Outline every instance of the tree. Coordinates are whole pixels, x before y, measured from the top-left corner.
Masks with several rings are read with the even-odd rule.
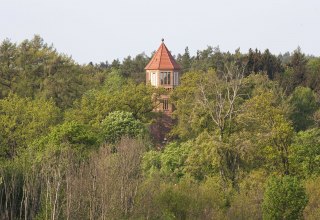
[[[217,153],[217,146],[213,145],[212,136],[206,132],[204,132],[195,139],[191,139],[185,142],[177,143],[179,142],[172,142],[166,145],[164,150],[161,152],[154,150],[149,151],[144,155],[142,167],[146,176],[151,176],[155,173],[159,173],[163,177],[168,177],[174,180],[178,180],[186,176],[189,176],[198,181],[201,181],[211,176],[219,175],[219,156]]]
[[[292,56],[291,61],[289,64],[289,68],[290,67],[293,69],[294,73],[294,78],[292,83],[294,84],[294,88],[295,87],[302,84],[303,83],[305,83],[306,77],[306,68],[307,60],[305,56],[301,51],[301,49],[299,46],[294,52]]]
[[[305,185],[306,191],[308,198],[308,203],[305,209],[304,210],[304,218],[307,219],[319,219],[320,217],[320,200],[319,202],[320,194],[320,187],[319,189],[320,176],[313,178],[309,178],[305,181]]]
[[[119,67],[119,70],[122,76],[133,79],[135,82],[140,83],[145,83],[145,71],[144,69],[145,67],[148,63],[150,59],[151,58],[147,57],[143,52],[142,54],[138,54],[137,56],[133,58],[131,56],[125,57],[122,63]]]
[[[302,219],[303,215],[303,211],[308,201],[305,190],[299,181],[296,177],[285,176],[283,177],[273,177],[268,181],[266,189],[264,196],[263,207],[263,215],[264,219]]]
[[[155,104],[152,98],[153,93],[156,97],[156,90],[151,86],[143,84],[137,84],[120,76],[118,72],[114,71],[108,75],[104,86],[101,88],[90,90],[85,93],[80,100],[75,103],[75,108],[71,109],[66,112],[66,121],[79,121],[85,124],[87,123],[98,129],[102,120],[110,113],[114,111],[122,111],[131,112],[134,118],[139,120],[145,123],[150,121],[152,117]]]
[[[315,93],[309,88],[298,86],[300,87],[296,87],[290,97],[290,103],[293,109],[292,110],[292,114],[291,112],[290,118],[293,122],[296,131],[305,130],[314,124],[313,117],[313,115],[318,108],[317,98]]]
[[[141,171],[140,167],[142,155],[145,149],[145,145],[141,141],[127,138],[123,138],[120,142],[115,145],[116,153],[112,151],[110,146],[104,145],[91,155],[88,161],[84,161],[76,168],[76,172],[72,173],[70,185],[72,191],[70,191],[71,195],[69,199],[70,207],[70,219],[130,219],[136,200],[136,196],[141,180]]]
[[[102,121],[101,125],[102,133],[104,139],[107,143],[111,143],[113,144],[119,141],[123,136],[127,136],[131,138],[143,137],[146,133],[146,130],[144,126],[141,122],[137,120],[133,117],[132,113],[119,111],[115,111],[111,113]]]
[[[88,153],[99,146],[99,135],[93,132],[91,128],[87,125],[80,124],[79,122],[64,122],[64,123],[56,126],[51,130],[49,134],[43,137],[36,140],[32,145],[35,151],[42,152],[50,154],[50,153],[59,152],[63,151],[67,149],[71,149],[75,151],[80,155],[84,153]]]
[[[302,53],[300,48],[297,48],[292,55],[291,58],[290,62],[288,64],[285,75],[284,74],[283,86],[287,91],[289,94],[298,86],[304,86],[306,82],[307,72],[307,60],[304,54]]]
[[[294,139],[291,149],[291,155],[290,159],[293,165],[293,169],[296,173],[305,176],[303,177],[308,177],[314,175],[320,175],[320,132],[319,128],[315,128],[308,130],[299,132]]]
[[[226,69],[222,74],[221,78],[214,72],[205,75],[200,82],[199,87],[199,92],[198,96],[197,103],[201,107],[208,113],[211,120],[214,125],[218,128],[219,132],[219,140],[221,141],[232,132],[233,120],[235,116],[236,112],[236,105],[240,97],[239,92],[242,86],[243,72],[235,66],[226,67]]]
[[[235,120],[241,100],[240,91],[242,88],[243,70],[235,64],[231,64],[230,66],[226,66],[225,70],[221,72],[210,71],[206,73],[190,73],[184,77],[193,77],[189,79],[183,77],[181,87],[179,87],[173,96],[177,109],[176,113],[178,117],[178,125],[173,132],[178,132],[184,136],[185,128],[189,129],[186,132],[194,131],[195,134],[190,133],[196,136],[204,131],[208,131],[212,136],[213,146],[216,146],[219,157],[220,174],[226,179],[230,179],[236,187],[237,176],[237,172],[240,162],[240,154],[237,143],[238,139],[232,136],[235,130]],[[186,127],[182,129],[183,125],[179,123],[184,123]]]
[[[178,118],[177,123],[172,130],[172,134],[179,136],[180,139],[185,140],[197,137],[205,128],[209,129],[210,126],[207,119],[208,117],[203,110],[198,108],[194,101],[197,93],[198,93],[198,85],[200,82],[201,77],[203,73],[201,72],[189,72],[184,74],[181,78],[181,84],[172,92],[171,99],[176,109],[173,114],[173,117]]]
[[[51,46],[45,43],[40,36],[36,35],[30,40],[25,40],[21,43],[17,45],[12,43],[8,40],[3,41],[0,46],[0,97],[6,97],[11,92],[22,97],[31,97],[29,98],[43,97],[54,101],[56,105],[62,109],[68,108],[72,106],[73,102],[83,94],[84,90],[97,85],[95,81],[95,76],[98,71],[93,67],[90,69],[85,66],[81,66],[77,64],[69,57],[59,53]]]
[[[270,80],[277,78],[278,74],[282,73],[283,71],[283,67],[282,67],[280,59],[278,58],[274,55],[273,56],[267,48],[262,55],[263,71],[265,71],[267,74],[269,79],[272,79]]]
[[[15,157],[19,152],[19,150],[25,149],[28,145],[38,137],[45,135],[49,131],[50,127],[54,125],[59,121],[60,115],[59,111],[52,101],[47,101],[39,99],[35,100],[31,100],[30,98],[22,98],[15,95],[10,95],[4,99],[0,99],[0,147],[0,157],[11,158]]]
[[[262,219],[262,209],[263,195],[265,186],[264,186],[268,176],[263,170],[254,170],[243,177],[239,185],[239,192],[233,194],[231,201],[230,207],[228,210],[228,219]]]
[[[17,50],[17,45],[12,43],[8,40],[4,40],[0,45],[0,98],[6,97],[10,92],[14,91],[14,84],[16,83],[17,77],[18,68],[16,66],[16,60],[18,55]]]
[[[227,205],[229,197],[230,188],[226,188],[223,182],[217,177],[209,177],[204,181],[198,182],[188,176],[181,178],[180,181],[168,182],[156,175],[151,178],[146,179],[140,186],[136,201],[134,218],[141,219],[213,219],[223,219],[227,210]]]
[[[268,49],[265,50],[263,54],[258,50],[253,51],[252,49],[249,49],[248,57],[248,61],[246,67],[246,75],[253,73],[265,72],[268,76],[269,79],[274,79],[278,73],[284,72],[283,71],[283,70],[280,59],[273,55],[272,55]]]
[[[192,58],[190,57],[189,48],[187,47],[186,46],[184,54],[179,56],[178,55],[177,61],[181,64],[182,68],[182,72],[184,73],[189,71],[191,67],[192,62]]]
[[[204,78],[199,85],[199,93],[196,102],[203,111],[207,113],[211,122],[217,128],[216,132],[218,139],[214,141],[214,144],[218,146],[217,151],[220,157],[220,172],[223,177],[232,180],[233,186],[237,186],[237,172],[240,162],[240,152],[236,149],[237,145],[234,139],[231,137],[235,128],[235,119],[237,112],[238,105],[241,99],[239,90],[240,91],[242,84],[243,76],[243,71],[233,64],[230,67],[226,66],[226,69],[220,77],[217,75],[205,75],[209,78]]]
[[[226,64],[230,62],[236,62],[240,60],[241,60],[241,56],[239,56],[240,54],[236,51],[234,55],[228,52],[227,53],[223,53],[221,52],[219,47],[214,47],[208,46],[207,49],[197,51],[197,55],[194,57],[192,57],[192,61],[191,70],[196,71],[203,71],[207,72],[211,69],[215,69],[219,72],[224,70],[225,63]]]
[[[250,142],[253,152],[254,160],[258,166],[262,165],[270,171],[280,171],[284,174],[289,174],[289,162],[290,148],[294,132],[291,122],[287,118],[288,108],[279,92],[267,90],[259,88],[257,94],[250,99],[247,100],[241,107],[242,110],[237,119],[240,127],[244,135],[248,135],[247,146]]]
[[[246,75],[248,75],[252,72],[257,73],[263,71],[263,67],[262,58],[261,52],[257,49],[256,48],[254,52],[251,48],[249,49],[247,65],[246,67],[247,71]]]
[[[312,58],[308,60],[307,67],[307,74],[306,78],[307,78],[306,86],[310,87],[311,89],[317,93],[320,91],[320,58]]]
[[[166,176],[170,176],[178,178],[182,177],[185,173],[184,169],[185,167],[186,160],[190,152],[191,148],[190,144],[188,143],[179,144],[174,142],[169,144],[168,144],[165,148],[164,152],[160,155],[161,167],[160,172]]]

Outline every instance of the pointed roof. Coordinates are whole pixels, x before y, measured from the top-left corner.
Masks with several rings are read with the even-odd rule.
[[[162,42],[160,46],[150,61],[145,68],[145,70],[177,70],[181,69],[180,65],[177,63],[164,43],[164,41],[162,38]]]

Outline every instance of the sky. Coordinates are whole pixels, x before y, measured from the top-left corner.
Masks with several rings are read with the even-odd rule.
[[[129,55],[134,56],[140,53],[144,52],[148,55],[159,47],[162,37],[173,54],[183,53],[187,45],[191,54],[195,55],[196,51],[205,49],[209,46],[219,46],[220,50],[234,52],[238,47],[243,52],[247,52],[249,48],[257,48],[263,51],[267,48],[273,53],[277,54],[295,50],[299,45],[304,53],[320,56],[320,0],[157,0],[26,0],[0,0],[0,41],[7,39],[18,43],[26,39],[31,39],[35,33],[40,35],[46,43],[51,44],[61,53],[71,56],[77,63],[84,64],[90,62],[99,63],[119,58],[121,60]]]

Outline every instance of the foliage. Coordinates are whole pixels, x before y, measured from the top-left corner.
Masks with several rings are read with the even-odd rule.
[[[227,214],[229,219],[262,219],[262,206],[264,190],[264,186],[267,176],[265,172],[261,170],[255,170],[242,179],[239,185],[239,192],[235,192],[231,200],[231,205],[229,210]]]
[[[177,179],[181,178],[185,176],[190,176],[196,180],[200,181],[208,177],[218,174],[219,168],[219,156],[217,153],[217,148],[213,146],[213,144],[208,133],[204,133],[198,136],[195,140],[189,140],[189,141],[180,143],[176,142],[172,142],[166,146],[163,152],[153,150],[148,152],[144,155],[142,167],[143,167],[144,172],[147,176],[151,176],[155,173],[159,173],[165,177],[170,177],[173,179]]]
[[[220,179],[216,177],[212,177],[201,183],[198,183],[191,178],[187,176],[183,178],[177,183],[164,182],[156,176],[152,179],[148,179],[142,184],[138,193],[138,197],[136,207],[135,206],[136,211],[135,215],[144,219],[210,219],[215,218],[224,219],[223,215],[224,211],[227,207],[230,193],[229,188],[224,188],[223,184]]]
[[[98,134],[94,133],[88,126],[74,122],[66,122],[53,128],[48,135],[34,141],[31,145],[34,151],[39,153],[41,152],[44,154],[35,154],[41,157],[39,159],[43,156],[45,157],[52,154],[57,154],[61,153],[65,151],[71,150],[78,153],[79,155],[86,154],[91,151],[95,149],[99,146],[99,138]]]
[[[183,67],[182,72],[185,73],[189,71],[191,67],[192,59],[189,52],[189,48],[187,46],[185,49],[185,53],[182,55],[179,54],[177,57],[178,64],[179,62],[182,67]]]
[[[109,75],[106,80],[104,87],[98,90],[91,90],[84,94],[82,98],[74,104],[76,107],[66,112],[66,120],[71,121],[79,121],[83,123],[92,125],[93,127],[98,128],[102,120],[110,113],[114,111],[124,111],[132,113],[133,117],[144,122],[150,121],[154,104],[152,97],[154,89],[148,86],[141,84],[137,85],[131,81],[127,81],[116,72]]]
[[[307,67],[307,73],[308,73],[306,77],[307,79],[306,86],[310,87],[311,89],[317,93],[320,91],[320,59],[318,58],[312,58],[308,60]]]
[[[304,218],[307,219],[319,219],[320,217],[320,199],[319,201],[320,194],[320,190],[319,185],[320,181],[320,177],[319,176],[317,177],[308,179],[305,184],[306,191],[308,198],[308,203],[304,211]]]
[[[188,143],[176,144],[178,143],[169,143],[171,144],[167,145],[163,153],[160,157],[161,163],[161,172],[165,175],[170,175],[174,176],[178,178],[183,176],[184,175],[184,171],[183,169],[185,164],[186,158],[187,158],[190,151],[190,144]]]
[[[297,87],[293,92],[291,95],[290,99],[290,103],[293,109],[292,110],[292,114],[291,112],[290,118],[293,122],[297,131],[304,130],[305,130],[314,124],[313,118],[313,114],[314,114],[318,107],[317,99],[316,95],[310,88],[302,87]]]
[[[282,86],[288,94],[292,93],[296,87],[300,86],[304,86],[306,83],[308,74],[307,69],[307,60],[305,54],[303,54],[300,48],[297,48],[293,53],[290,58],[290,59],[289,63],[285,66],[285,72],[280,77],[280,81]]]
[[[318,128],[308,130],[299,132],[295,138],[292,147],[292,153],[291,160],[295,171],[299,174],[305,176],[303,177],[308,177],[314,175],[320,175],[320,129]]]
[[[107,143],[113,143],[113,144],[119,141],[123,136],[127,136],[132,138],[136,138],[140,137],[141,138],[146,134],[146,130],[144,126],[140,121],[135,119],[132,114],[133,113],[119,111],[115,111],[113,112],[112,112],[102,121],[101,126],[103,138]]]
[[[129,56],[125,58],[124,59],[121,66],[119,66],[119,70],[122,76],[129,77],[133,79],[138,83],[141,83],[145,81],[145,71],[144,69],[145,67],[148,63],[150,59],[150,58],[143,53],[142,54],[138,54],[136,57],[132,58]]]
[[[263,215],[264,219],[302,219],[303,211],[308,201],[307,196],[305,190],[299,181],[296,177],[285,176],[283,177],[271,177],[268,182],[264,196],[263,207]]]
[[[294,134],[292,126],[290,122],[286,117],[287,111],[286,103],[277,95],[271,91],[260,90],[259,94],[246,101],[242,106],[243,110],[238,119],[239,123],[243,124],[243,132],[253,135],[249,140],[249,142],[253,147],[253,156],[255,157],[255,161],[265,163],[260,165],[262,165],[270,171],[278,170],[285,174],[289,174],[289,150],[292,140]]]
[[[122,60],[117,59],[96,64],[79,65],[68,56],[58,53],[54,47],[45,43],[41,37],[35,36],[18,44],[5,39],[0,45],[0,219],[206,219],[300,219],[303,214],[306,219],[319,219],[319,137],[320,113],[318,96],[320,89],[320,57],[306,56],[300,49],[277,56],[266,49],[263,53],[257,49],[242,53],[239,48],[234,52],[225,52],[210,46],[192,55],[187,46],[183,54],[178,54],[177,59],[182,68],[181,84],[172,91],[161,90],[145,84],[145,66],[151,58],[143,53],[133,57],[129,56]],[[175,108],[172,123],[174,127],[168,135],[168,142],[160,146],[147,139],[148,129],[152,130],[151,124],[157,126],[161,113],[152,112],[157,104],[156,99],[163,93],[170,95]],[[169,120],[163,120],[163,129]],[[305,193],[302,183],[307,187]]]
[[[79,98],[84,91],[95,81],[94,76],[90,70],[91,75],[87,74],[86,69],[77,64],[70,58],[62,54],[58,54],[53,47],[46,44],[40,36],[35,35],[33,39],[24,41],[18,45],[12,43],[8,40],[3,41],[0,46],[0,98],[8,96],[10,92],[17,94],[22,97],[42,97],[53,100],[57,106],[64,109],[72,106],[75,99]]]
[[[253,72],[254,73],[265,72],[267,75],[269,79],[273,79],[277,77],[279,73],[283,72],[281,62],[279,58],[277,58],[274,54],[273,56],[267,48],[262,55],[258,49],[257,48],[254,52],[252,49],[249,49],[247,65],[246,66],[246,75],[248,75]]]
[[[191,72],[184,74],[181,78],[181,83],[179,87],[175,89],[171,97],[172,100],[177,109],[174,113],[174,117],[178,118],[177,125],[173,129],[172,133],[179,136],[181,139],[192,138],[196,137],[203,129],[208,128],[207,117],[204,111],[198,112],[201,110],[194,111],[196,110],[192,110],[197,107],[196,103],[194,101],[195,96],[198,91],[198,84],[200,81],[202,73],[200,72]]]
[[[18,154],[19,150],[23,149],[36,138],[47,133],[51,126],[55,125],[59,119],[59,111],[52,101],[47,101],[40,99],[32,100],[29,98],[22,98],[13,94],[4,99],[0,99],[0,147],[0,157],[8,158],[12,158]]]

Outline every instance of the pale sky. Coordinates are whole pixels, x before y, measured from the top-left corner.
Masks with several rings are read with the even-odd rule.
[[[299,45],[305,53],[320,56],[320,0],[194,0],[85,0],[0,0],[0,42],[7,38],[14,42],[32,38],[34,34],[39,34],[47,43],[52,44],[60,52],[72,56],[75,61],[81,64],[90,62],[111,61],[117,58],[121,60],[128,55],[134,56],[142,52],[148,54],[157,49],[161,42],[161,38],[165,39],[166,44],[173,54],[183,53],[186,46],[188,46],[192,55],[199,49],[204,49],[208,46],[219,46],[222,51],[233,51],[240,47],[242,52],[246,52],[250,48],[257,48],[261,50],[269,48],[272,53],[282,53],[295,50]]]

